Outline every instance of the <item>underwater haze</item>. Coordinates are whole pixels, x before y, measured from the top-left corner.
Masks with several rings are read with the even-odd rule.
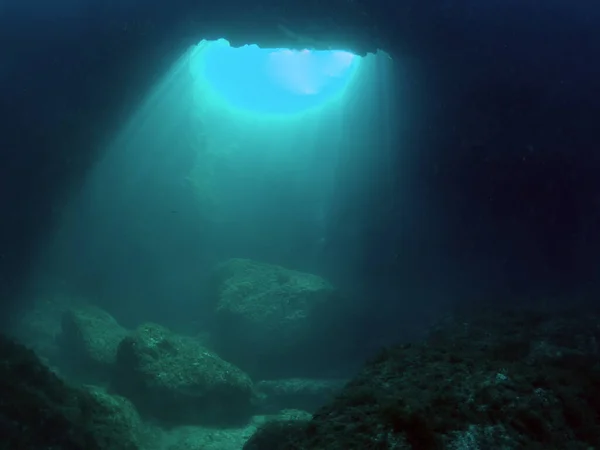
[[[600,334],[600,62],[600,7],[593,2],[535,1],[309,1],[205,2],[67,1],[0,4],[0,212],[0,424],[0,449],[223,450],[510,449],[600,449],[600,379],[597,368]]]

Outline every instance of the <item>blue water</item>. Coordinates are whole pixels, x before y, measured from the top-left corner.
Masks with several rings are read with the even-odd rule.
[[[198,369],[194,364],[160,372],[176,355],[203,354],[227,373],[222,360],[232,364],[238,403],[218,397],[214,404],[231,406],[243,419],[227,437],[230,448],[240,448],[264,415],[299,408],[309,415],[384,345],[420,342],[434,324],[452,315],[511,308],[516,314],[492,321],[496,342],[503,342],[502,332],[524,337],[528,330],[559,329],[565,307],[594,318],[600,286],[600,144],[599,7],[592,1],[432,1],[234,2],[55,1],[3,2],[0,6],[0,320],[5,331],[33,348],[47,365],[68,380],[119,392],[153,420],[167,410],[183,411],[173,424],[161,423],[162,448],[188,440],[181,417],[190,411],[195,432],[225,448],[203,412],[194,409],[197,386],[168,390],[169,408],[135,386],[152,386]],[[159,361],[152,369],[128,366],[132,339]],[[571,369],[596,352],[593,336],[577,347],[557,332],[562,347],[578,352]],[[156,374],[158,379],[116,383],[113,374]],[[544,327],[523,312],[532,309],[550,314]],[[257,389],[259,411],[248,407],[249,384]],[[541,336],[517,348],[536,348]],[[129,359],[115,357],[122,342]],[[231,412],[214,407],[215,417]]]

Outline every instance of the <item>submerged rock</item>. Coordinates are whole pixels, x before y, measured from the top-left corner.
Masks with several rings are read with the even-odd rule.
[[[313,449],[345,450],[373,448],[382,449],[564,449],[585,450],[600,447],[600,368],[597,344],[600,334],[600,320],[596,317],[555,317],[546,314],[508,313],[492,313],[469,320],[447,322],[423,343],[387,348],[366,365],[359,375],[341,391],[334,401],[317,411],[312,421],[293,433],[294,441],[289,440],[289,433],[274,444],[251,447],[255,450]]]
[[[141,326],[122,341],[118,348],[116,369],[114,375],[112,385],[117,392],[132,400],[142,414],[156,418],[169,424],[188,424],[227,425],[245,421],[250,417],[253,407],[254,391],[251,379],[242,371],[203,346],[196,339],[177,335],[163,327],[155,324],[146,324]]]
[[[294,445],[297,440],[302,438],[309,423],[313,415],[301,410],[282,410],[278,415],[265,417],[260,424],[253,435],[248,439],[242,450],[282,450],[291,445]]]
[[[317,409],[333,399],[333,398],[344,386],[348,380],[339,379],[329,380],[292,378],[294,379],[270,380],[264,380],[256,383],[256,387],[260,400],[259,407],[266,413],[274,413],[286,409],[295,409],[313,412]]]
[[[340,297],[331,284],[318,276],[286,269],[282,267],[244,259],[232,259],[217,267],[215,277],[216,305],[216,319],[213,334],[215,344],[223,356],[239,365],[254,375],[273,377],[297,376],[303,370],[334,358],[335,351],[340,345],[336,338],[342,338],[335,332],[343,306],[339,301]]]
[[[57,338],[62,332],[62,317],[69,309],[83,306],[84,300],[63,294],[51,294],[36,298],[31,307],[22,311],[15,321],[8,333],[19,342],[32,349],[41,360],[49,366],[55,366],[60,358],[60,348]]]
[[[123,415],[120,401],[106,395],[101,398],[85,389],[71,387],[61,380],[42,363],[31,350],[0,336],[0,437],[0,449],[15,450],[61,449],[66,450],[136,450],[140,448],[138,439],[141,431],[133,423],[119,420]]]
[[[152,447],[153,432],[143,423],[137,410],[133,404],[127,399],[117,395],[113,395],[96,386],[89,385],[84,387],[89,393],[95,402],[97,411],[102,413],[102,420],[97,420],[95,426],[95,430],[110,430],[111,434],[124,435],[131,436],[131,439],[138,444],[141,449],[146,450]]]
[[[120,343],[127,335],[128,331],[124,328],[107,312],[94,306],[84,306],[86,307],[73,308],[64,313],[62,320],[62,333],[58,336],[62,357],[63,366],[73,375],[97,381],[108,380],[116,362],[117,349]]]

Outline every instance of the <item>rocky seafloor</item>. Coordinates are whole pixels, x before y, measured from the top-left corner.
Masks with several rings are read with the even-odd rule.
[[[387,348],[366,364],[358,376],[346,385],[333,401],[319,409],[309,422],[266,423],[246,444],[245,450],[274,449],[563,449],[594,449],[600,447],[600,364],[598,342],[600,327],[598,316],[573,313],[560,315],[548,313],[515,311],[509,312],[492,311],[461,320],[454,319],[440,325],[424,342]]]
[[[382,349],[349,381],[339,377],[308,377],[304,375],[266,378],[257,367],[235,352],[235,342],[228,336],[224,345],[205,333],[187,336],[155,323],[145,323],[133,329],[124,328],[108,313],[93,305],[57,298],[42,302],[20,321],[16,335],[22,344],[3,336],[0,342],[0,449],[264,450],[353,449],[574,449],[590,450],[600,447],[600,316],[591,313],[512,310],[489,310],[451,316],[435,325],[423,340]],[[215,303],[228,324],[244,325],[244,353],[260,350],[265,363],[281,355],[281,342],[269,342],[260,323],[276,317],[295,327],[269,327],[269,333],[282,336],[308,362],[314,344],[308,307],[328,301],[330,286],[301,274],[276,271],[271,267],[238,260],[229,268],[241,273],[220,284],[221,300]]]

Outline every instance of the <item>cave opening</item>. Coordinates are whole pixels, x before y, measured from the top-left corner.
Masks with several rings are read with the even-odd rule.
[[[352,86],[353,79],[360,67],[361,57],[347,51],[335,50],[325,50],[273,48],[261,48],[256,45],[246,45],[239,47],[232,47],[226,39],[221,39],[214,41],[202,41],[192,51],[190,57],[190,67],[196,80],[197,91],[201,92],[205,100],[211,98],[226,107],[249,113],[269,115],[287,115],[304,113],[339,100]]]
[[[127,316],[139,305],[152,305],[149,318],[173,323],[187,318],[187,302],[197,304],[199,273],[228,258],[242,257],[326,276],[339,284],[352,281],[350,273],[361,257],[360,231],[365,225],[365,211],[373,190],[389,182],[396,137],[407,115],[397,113],[398,66],[385,52],[358,56],[344,50],[262,49],[254,44],[233,48],[225,39],[201,42],[187,49],[162,76],[100,154],[81,189],[74,194],[40,258],[40,271],[73,286],[78,295],[91,296],[127,323]]]

